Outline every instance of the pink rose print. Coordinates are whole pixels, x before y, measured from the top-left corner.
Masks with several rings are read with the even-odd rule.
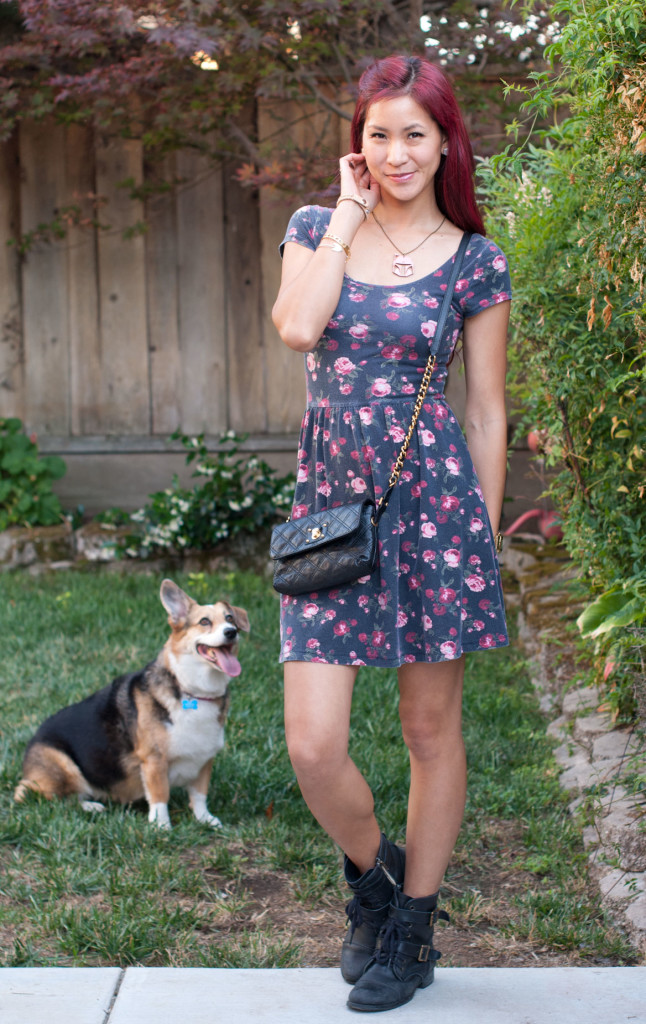
[[[439,403],[435,403],[433,410],[434,417],[438,420],[447,420],[449,415],[447,407]]]
[[[479,646],[482,648],[490,648],[496,646],[496,642],[492,634],[486,634],[479,638]]]
[[[360,292],[351,292],[349,296],[350,300],[357,303],[360,302],[365,301],[366,295]]]
[[[348,383],[347,383],[340,386],[339,390],[342,395],[346,396],[352,394],[354,388]]]
[[[294,506],[292,510],[291,519],[297,519],[308,514],[308,506],[304,504],[300,504]]]
[[[309,602],[311,603],[306,603],[303,609],[303,616],[306,618],[312,618],[317,614],[319,610],[319,606],[313,602]]]
[[[453,603],[457,595],[456,591],[452,588],[448,587],[440,587],[438,595],[438,598],[441,603],[447,605]]]
[[[392,321],[395,321],[399,319],[399,314],[393,311],[391,311],[386,313],[386,318]]]
[[[382,592],[378,597],[378,601],[379,605],[382,610],[386,608],[388,603],[388,595]]]
[[[454,568],[458,566],[461,558],[460,551],[456,549],[449,549],[443,552],[443,556],[444,560],[450,567]]]
[[[290,654],[293,646],[292,640],[286,640],[283,646],[283,655],[286,656]]]
[[[473,628],[479,631],[483,630],[485,626],[484,622],[480,620],[474,620],[473,623]]]
[[[472,592],[480,592],[485,589],[486,585],[485,581],[482,576],[474,575],[470,575],[465,578],[466,584]]]
[[[377,378],[372,385],[371,392],[375,397],[383,397],[391,393],[391,385],[383,378]]]
[[[332,492],[332,488],[330,484],[326,481],[322,483],[317,487],[317,492],[321,494],[326,497],[330,496]]]
[[[422,618],[422,626],[425,631],[429,631],[433,629],[433,624],[431,618],[425,613]]]
[[[476,566],[476,567],[480,565],[481,563],[481,559],[476,555],[471,555],[468,560],[469,565]]]
[[[342,375],[346,375],[352,372],[357,366],[350,360],[345,357],[338,357],[334,363],[334,368],[337,374]]]
[[[436,440],[435,436],[431,431],[427,429],[420,430],[420,438],[422,445],[427,447],[435,444]]]
[[[463,291],[469,287],[469,281],[466,279],[461,279],[456,282],[455,287],[455,292],[459,292]]]
[[[422,535],[428,538],[437,536],[437,529],[434,523],[427,521],[421,524],[421,529]]]
[[[334,624],[333,631],[336,635],[341,636],[345,635],[350,632],[350,628],[347,622],[343,621]]]
[[[312,373],[316,368],[316,360],[313,354],[310,351],[307,355],[306,360],[307,369]]]
[[[484,525],[481,519],[476,517],[472,517],[469,528],[472,533],[477,533],[482,530]]]
[[[359,494],[365,492],[367,489],[367,485],[365,481],[361,478],[354,477],[351,481],[351,487],[355,493]]]
[[[430,339],[434,337],[437,326],[437,321],[428,320],[421,323],[420,328],[422,333],[426,338]]]
[[[356,339],[364,339],[369,334],[369,328],[366,324],[360,323],[349,328],[349,333]]]
[[[424,305],[429,308],[433,308],[434,309],[439,307],[439,301],[434,297],[429,297],[424,300]]]
[[[451,475],[459,475],[460,471],[460,467],[459,463],[457,459],[453,457],[448,457],[450,458],[445,459],[445,465],[447,469]]]
[[[331,440],[329,447],[330,453],[334,456],[340,455],[341,450],[341,446],[337,440]]]
[[[446,641],[440,645],[440,650],[444,657],[448,660],[452,660],[456,658],[457,654],[457,644],[453,641]]]
[[[307,481],[308,478],[309,468],[307,464],[301,463],[298,468],[297,481],[300,483]]]
[[[404,440],[406,436],[406,433],[401,426],[397,425],[392,425],[388,430],[389,435],[396,444],[401,444]]]
[[[372,635],[371,640],[373,647],[379,647],[385,645],[386,636],[383,631],[373,631]]]
[[[319,640],[311,637],[307,641],[305,646],[309,649],[315,649],[319,647]]]
[[[403,346],[395,344],[386,345],[382,350],[382,356],[386,359],[401,359],[406,350]]]
[[[409,589],[419,589],[421,585],[421,581],[418,576],[412,575],[408,579],[408,583]]]
[[[401,293],[394,293],[388,298],[387,304],[392,307],[399,308],[403,308],[408,306],[412,303],[409,297]]]
[[[487,612],[491,604],[491,601],[487,599],[481,599],[478,603],[478,607],[483,611]]]
[[[408,622],[408,617],[401,607],[399,607],[397,613],[396,626],[400,628],[405,626]]]
[[[366,426],[370,425],[372,422],[372,412],[371,408],[366,406],[359,409],[359,413],[360,419],[363,425]]]
[[[450,495],[441,495],[440,504],[443,511],[453,511],[460,507],[460,502],[457,497]]]
[[[499,272],[506,270],[507,265],[505,257],[501,253],[494,258],[492,265],[495,270]]]

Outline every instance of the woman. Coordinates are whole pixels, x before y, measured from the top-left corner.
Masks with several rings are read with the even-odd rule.
[[[352,127],[352,152],[340,160],[341,195],[334,210],[305,206],[291,218],[283,248],[282,280],[272,317],[285,344],[306,354],[308,401],[301,435],[298,479],[292,516],[300,516],[353,498],[382,495],[409,424],[431,344],[437,352],[437,363],[400,479],[379,525],[380,555],[376,572],[349,585],[300,597],[281,599],[281,659],[285,664],[285,715],[288,750],[304,797],[317,820],[344,852],[345,877],[353,893],[341,963],[343,977],[354,985],[347,1004],[355,1010],[376,1011],[398,1007],[432,982],[436,953],[432,941],[439,887],[459,831],[465,803],[466,762],[460,725],[464,653],[508,643],[494,538],[499,524],[506,466],[505,355],[510,293],[506,258],[487,238],[474,196],[472,152],[457,104],[443,72],[423,59],[394,56],[374,63],[362,76]],[[361,665],[398,667],[402,734],[411,759],[405,852],[380,833],[369,786],[347,753],[352,689]],[[449,360],[462,330],[467,390],[465,439],[442,394]],[[442,339],[434,337],[441,301],[463,232],[472,232]]]

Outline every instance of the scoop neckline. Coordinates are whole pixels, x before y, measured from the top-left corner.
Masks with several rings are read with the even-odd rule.
[[[402,284],[385,285],[375,284],[357,279],[344,272],[344,278],[364,287],[389,289],[405,287],[422,282],[436,276],[449,264],[453,263],[457,254],[458,248],[454,253],[441,264],[433,271],[417,279],[402,278]]]

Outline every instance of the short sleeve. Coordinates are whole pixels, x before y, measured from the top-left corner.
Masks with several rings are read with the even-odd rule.
[[[457,283],[463,288],[456,287],[456,292],[461,291],[459,302],[465,318],[474,316],[491,306],[511,299],[511,282],[507,260],[503,252],[496,244],[482,236],[476,235],[471,244],[462,273],[464,279]]]
[[[290,219],[285,236],[279,247],[282,258],[285,243],[291,241],[295,242],[313,251],[317,249],[319,243],[329,225],[332,209],[314,205],[302,207],[295,212]]]

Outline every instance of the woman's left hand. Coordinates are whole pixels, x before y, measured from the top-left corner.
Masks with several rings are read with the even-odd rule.
[[[372,178],[363,154],[350,153],[340,159],[339,163],[341,182],[341,194],[351,194],[356,193],[366,200],[370,213],[377,205],[380,198],[379,186]]]

